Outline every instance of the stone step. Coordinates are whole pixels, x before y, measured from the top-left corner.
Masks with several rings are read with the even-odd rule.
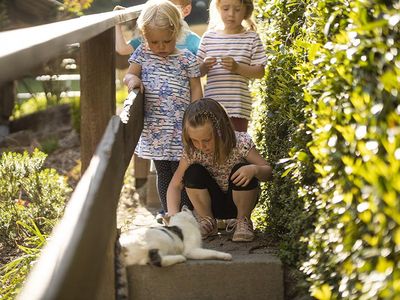
[[[283,300],[283,273],[281,263],[275,256],[264,254],[253,254],[249,255],[235,255],[232,262],[208,261],[191,261],[166,268],[160,268],[148,266],[132,266],[128,267],[129,299],[142,300],[160,299],[165,300],[229,300],[243,299],[260,300]]]
[[[284,300],[284,282],[283,267],[280,259],[276,256],[277,250],[271,237],[266,234],[258,233],[254,241],[247,243],[236,243],[231,241],[232,234],[220,229],[217,236],[211,237],[203,242],[203,247],[231,253],[234,259],[230,262],[213,260],[189,260],[184,263],[164,268],[149,266],[127,266],[127,270],[129,294],[129,299],[136,300],[234,300]],[[155,225],[155,216],[159,209],[159,203],[152,196],[147,199],[145,207],[140,205],[136,208],[135,217],[130,227],[134,228]],[[155,189],[155,176],[148,178],[147,189]]]
[[[204,242],[204,247],[228,252],[232,254],[233,260],[229,262],[213,260],[190,260],[184,263],[164,268],[149,266],[128,266],[129,299],[136,300],[204,300],[240,300],[284,300],[283,269],[281,261],[266,247],[259,244],[263,240],[259,237],[251,243],[233,243],[230,239],[230,235],[223,233],[212,240]]]

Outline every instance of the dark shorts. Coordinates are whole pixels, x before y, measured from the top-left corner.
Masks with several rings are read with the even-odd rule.
[[[237,214],[237,209],[232,196],[232,190],[240,191],[253,190],[259,187],[259,183],[258,179],[254,177],[247,186],[244,187],[235,185],[229,178],[228,190],[225,192],[221,189],[215,180],[211,175],[206,168],[199,164],[191,164],[185,172],[183,180],[185,188],[200,189],[207,189],[209,192],[211,200],[212,211],[215,218],[224,219],[236,218]],[[242,166],[248,163],[241,163],[234,166],[229,177],[230,178],[233,173]]]

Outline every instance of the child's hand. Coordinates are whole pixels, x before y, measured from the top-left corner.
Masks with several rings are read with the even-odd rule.
[[[204,63],[208,69],[210,69],[215,65],[217,64],[217,58],[213,57],[207,57],[204,59]]]
[[[247,165],[240,167],[233,175],[232,173],[231,179],[234,184],[238,186],[247,186],[254,176],[255,174],[255,166],[253,165]]]
[[[223,68],[231,72],[236,72],[237,68],[238,68],[238,64],[234,59],[234,58],[227,56],[223,56],[225,57],[221,57],[221,61],[220,63],[222,67]]]
[[[118,10],[122,10],[127,9],[125,7],[118,5],[114,7],[113,11]]]
[[[144,91],[144,87],[141,80],[137,78],[133,78],[128,82],[127,87],[128,85],[128,91],[131,91],[136,88],[139,88],[142,94]]]
[[[144,88],[142,82],[139,77],[136,76],[132,74],[127,74],[124,79],[124,83],[127,85],[128,89],[129,92],[138,87],[143,94]]]

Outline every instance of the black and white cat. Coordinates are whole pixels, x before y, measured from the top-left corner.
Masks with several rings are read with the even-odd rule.
[[[136,264],[140,265],[151,264],[157,266],[164,267],[169,266],[186,261],[188,259],[201,260],[205,259],[232,260],[231,254],[214,250],[202,248],[202,241],[199,226],[197,221],[190,210],[184,207],[182,211],[171,217],[167,226],[160,226],[135,229],[127,232],[120,237],[120,241],[122,249],[125,265],[129,265]]]

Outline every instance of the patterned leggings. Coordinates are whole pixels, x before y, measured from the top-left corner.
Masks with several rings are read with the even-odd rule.
[[[162,208],[167,213],[167,203],[166,199],[167,191],[169,184],[179,164],[179,161],[155,160],[153,160],[156,169],[157,175],[157,186],[159,198]],[[184,205],[188,206],[189,209],[194,209],[187,195],[185,190],[183,188],[181,195],[181,207]]]

